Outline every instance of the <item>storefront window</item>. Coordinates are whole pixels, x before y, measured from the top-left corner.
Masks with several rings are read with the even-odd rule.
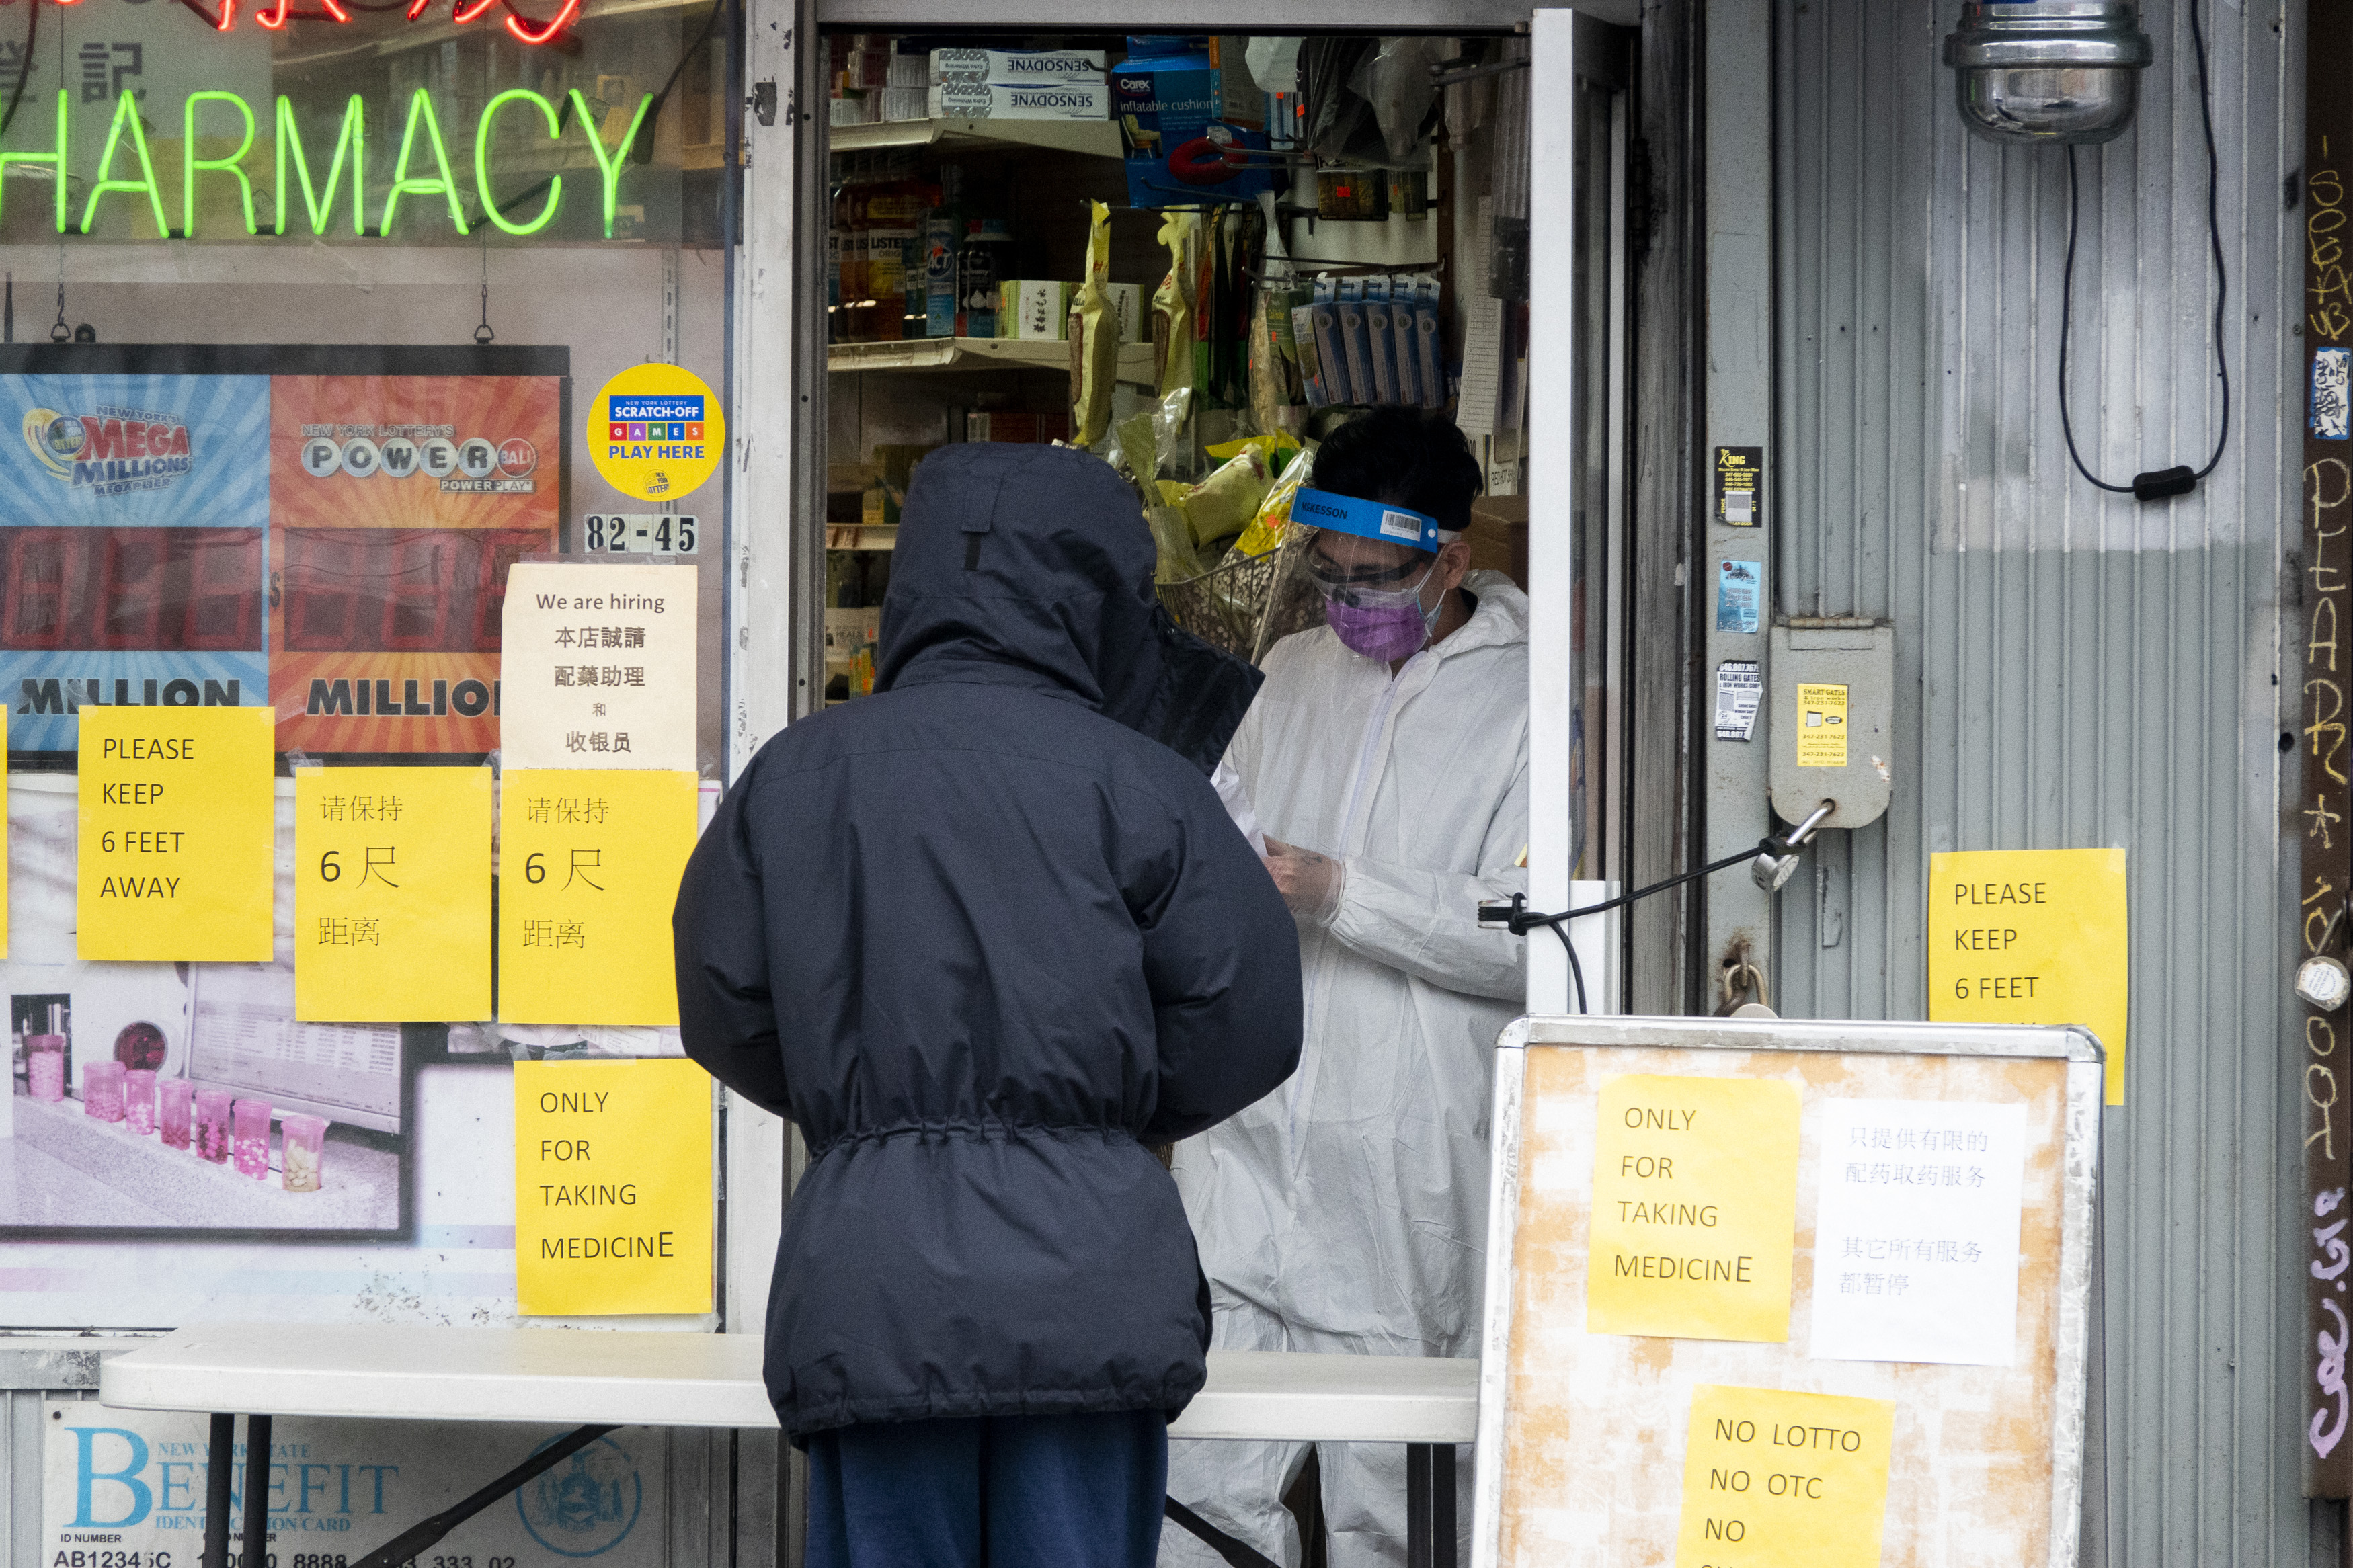
[[[500,1224],[514,1194],[468,1177],[485,1130],[508,1117],[507,1064],[523,1058],[677,1054],[674,1024],[588,1007],[566,1023],[500,998],[434,1011],[352,1005],[298,983],[306,964],[385,938],[365,920],[301,903],[297,784],[325,770],[317,810],[367,829],[331,864],[342,886],[426,876],[427,846],[392,843],[437,790],[332,784],[358,767],[497,772],[478,872],[514,917],[468,955],[508,982],[544,944],[613,942],[617,928],[525,907],[543,883],[492,858],[518,747],[513,718],[575,703],[532,767],[662,769],[684,781],[665,799],[707,808],[718,787],[725,465],[682,455],[723,438],[727,389],[730,38],[723,8],[701,3],[378,5],[14,0],[0,6],[0,696],[7,700],[11,910],[4,977],[13,1028],[10,1234],[53,1244],[58,1294],[36,1321],[100,1327],[196,1317],[207,1288],[176,1243],[260,1235],[363,1245],[425,1297],[473,1288],[400,1261],[425,1225]],[[91,962],[77,906],[94,873],[79,815],[82,715],[100,708],[151,712],[162,735],[179,709],[266,709],[276,773],[272,952],[247,963]],[[684,593],[591,595],[544,634],[562,657],[507,646],[517,569],[586,562],[672,565],[688,573]],[[94,1121],[82,1104],[118,1068],[152,1085],[154,1114]],[[574,899],[616,879],[628,843],[563,853]],[[602,824],[625,792],[597,790],[544,790],[545,814]],[[356,1252],[316,1252],[330,1297],[355,1299],[368,1286]],[[191,1282],[183,1300],[122,1295],[132,1264]],[[660,744],[625,715],[652,691],[679,738]],[[128,1253],[84,1239],[142,1235]],[[210,1129],[237,1157],[211,1163]]]

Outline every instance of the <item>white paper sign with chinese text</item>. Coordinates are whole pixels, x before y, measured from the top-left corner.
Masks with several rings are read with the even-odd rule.
[[[1996,1365],[2012,1364],[2015,1349],[2026,1109],[2022,1104],[1957,1101],[1832,1099],[1820,1102],[1820,1169],[1810,1356],[1819,1359]]]
[[[696,626],[699,574],[693,565],[526,563],[512,567],[503,614],[501,742],[503,767],[513,769],[636,768],[695,771]]]

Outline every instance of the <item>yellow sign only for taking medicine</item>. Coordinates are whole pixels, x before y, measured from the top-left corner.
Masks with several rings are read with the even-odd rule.
[[[1842,767],[1848,766],[1849,688],[1842,684],[1799,683],[1797,688],[1796,741],[1797,764],[1800,767]]]
[[[2123,1104],[2129,989],[2126,852],[2121,848],[1950,852],[1932,855],[1928,904],[1928,1016],[1931,1021],[2081,1026],[2092,1031],[2105,1049],[2105,1103]]]
[[[79,714],[76,951],[80,959],[132,962],[267,962],[273,956],[274,713],[266,707],[159,708],[86,706]]]
[[[691,1060],[519,1062],[513,1071],[518,1308],[525,1315],[696,1313],[712,1310],[713,1263],[712,1094],[711,1079]]]
[[[295,776],[295,1016],[305,1021],[479,1020],[491,1016],[491,776],[484,766],[305,769]]]
[[[724,414],[718,395],[698,376],[674,364],[649,362],[628,368],[608,381],[591,401],[586,432],[588,451],[599,474],[622,494],[666,507],[689,494],[712,478],[726,450]]]
[[[1799,1139],[1799,1096],[1795,1085],[1778,1079],[1628,1075],[1606,1081],[1599,1091],[1594,1193],[1588,1265],[1587,1331],[1590,1333],[1781,1342],[1788,1338]]]
[[[1759,1388],[1702,1384],[1694,1389],[1675,1568],[1879,1568],[1892,1456],[1894,1406],[1889,1401]]]
[[[659,770],[510,770],[501,783],[499,877],[499,1016],[510,1023],[665,1026],[679,1022],[670,919],[683,870],[696,837],[697,779],[693,773]]]

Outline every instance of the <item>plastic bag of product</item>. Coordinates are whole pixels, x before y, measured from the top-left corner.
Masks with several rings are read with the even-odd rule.
[[[1181,480],[1155,480],[1152,488],[1159,498],[1157,504],[1146,504],[1145,512],[1158,550],[1155,580],[1162,583],[1181,583],[1203,576],[1210,567],[1201,557],[1194,538],[1187,506],[1190,487]]]
[[[1452,41],[1421,34],[1382,38],[1376,49],[1360,58],[1347,82],[1350,89],[1371,106],[1391,168],[1416,164],[1427,153],[1429,128],[1438,92],[1431,83],[1431,68],[1449,53]]]
[[[1201,215],[1196,211],[1170,211],[1165,217],[1156,240],[1169,250],[1171,268],[1153,295],[1154,339],[1158,371],[1157,390],[1164,395],[1196,386],[1197,279],[1202,226]]]
[[[1254,518],[1273,480],[1272,466],[1261,438],[1251,438],[1207,478],[1186,492],[1181,504],[1196,545],[1206,546],[1240,534]]]
[[[1162,431],[1171,403],[1182,405],[1188,395],[1180,394],[1121,423],[1105,448],[1115,467],[1137,487],[1156,548],[1155,582],[1178,583],[1198,577],[1208,570],[1196,550],[1182,500],[1188,487],[1182,482],[1159,480]]]
[[[1108,428],[1120,349],[1120,331],[1116,310],[1109,292],[1109,207],[1101,201],[1092,202],[1085,275],[1069,314],[1067,331],[1071,354],[1072,400],[1071,419],[1073,445],[1091,448],[1103,439]]]
[[[1257,557],[1280,547],[1288,535],[1292,502],[1298,489],[1312,480],[1314,447],[1311,445],[1301,450],[1284,465],[1274,485],[1271,488],[1251,521],[1237,542],[1235,548],[1245,555]]]

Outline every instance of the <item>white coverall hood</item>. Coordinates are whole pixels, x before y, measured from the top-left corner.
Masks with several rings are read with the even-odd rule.
[[[1267,680],[1227,752],[1269,837],[1343,859],[1345,882],[1327,925],[1301,931],[1306,1033],[1302,1065],[1287,1085],[1207,1134],[1178,1145],[1175,1167],[1212,1285],[1304,1328],[1360,1340],[1367,1351],[1410,1354],[1475,1354],[1483,1265],[1492,1058],[1498,1032],[1525,1010],[1525,938],[1477,924],[1476,905],[1526,890],[1528,600],[1502,574],[1472,572],[1462,584],[1478,601],[1471,619],[1452,636],[1413,657],[1395,677],[1320,628],[1282,640],[1266,659]]]

